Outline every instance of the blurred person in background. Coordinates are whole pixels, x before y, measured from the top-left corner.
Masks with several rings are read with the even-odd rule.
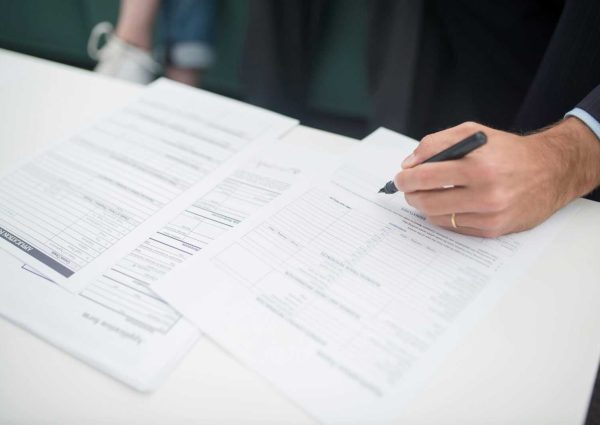
[[[98,60],[96,72],[126,80],[146,84],[152,81],[164,71],[165,76],[174,80],[197,87],[201,81],[202,72],[214,62],[213,42],[215,34],[217,0],[121,0],[118,22],[115,31],[109,22],[99,23],[92,31],[88,45],[88,51],[91,57]],[[157,55],[153,54],[153,36],[157,16],[159,21],[159,47]],[[103,36],[107,36],[107,43],[98,50],[98,44]]]

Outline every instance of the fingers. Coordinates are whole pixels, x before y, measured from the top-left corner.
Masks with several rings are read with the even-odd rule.
[[[411,192],[438,189],[449,186],[466,186],[475,180],[475,176],[472,176],[474,169],[465,163],[469,162],[466,158],[459,160],[423,164],[418,167],[406,169],[397,174],[394,179],[395,186],[402,192]]]
[[[429,158],[479,130],[489,131],[488,127],[472,122],[466,122],[455,127],[425,136],[411,155],[404,160],[402,164],[403,169],[414,167]]]
[[[424,213],[426,216],[435,216],[456,213],[473,213],[471,212],[484,213],[501,212],[508,204],[501,203],[495,199],[493,195],[488,193],[481,194],[468,188],[462,187],[453,187],[455,188],[420,191],[405,193],[405,198],[408,204]]]
[[[428,221],[433,224],[458,233],[483,237],[496,237],[506,233],[508,224],[506,214],[498,213],[456,213],[454,219],[457,228],[452,227],[452,214],[447,214],[427,217]]]
[[[396,175],[394,181],[398,189],[404,192],[407,203],[425,214],[429,222],[451,231],[467,235],[482,237],[494,237],[531,227],[530,221],[516,215],[513,206],[520,192],[513,190],[521,180],[515,180],[511,168],[505,165],[511,163],[512,158],[520,156],[522,144],[516,142],[515,137],[478,124],[468,122],[446,130],[426,136],[412,154],[402,164],[403,170]],[[478,131],[483,131],[495,141],[499,135],[505,134],[506,141],[502,144],[502,148],[482,150],[458,160],[421,164],[423,161]],[[454,214],[456,227],[452,224],[452,214]]]
[[[471,228],[467,227],[462,227],[456,228],[444,226],[439,226],[449,231],[469,236],[475,236],[485,238],[495,238],[501,235],[496,235],[492,233],[482,229]]]

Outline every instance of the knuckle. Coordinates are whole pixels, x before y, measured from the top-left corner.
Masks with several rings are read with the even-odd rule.
[[[479,162],[479,167],[478,165],[477,170],[481,179],[488,182],[492,182],[496,181],[499,175],[499,170],[497,164],[492,160],[488,158],[482,158]]]
[[[419,150],[421,146],[424,146],[430,144],[434,141],[435,138],[433,134],[431,134],[424,136],[421,140],[421,141],[417,147],[416,150]]]
[[[460,124],[460,127],[466,130],[473,130],[473,131],[480,128],[481,127],[478,123],[471,121],[467,121]]]
[[[489,191],[485,199],[485,205],[487,210],[492,211],[499,211],[503,210],[508,206],[509,202],[509,197],[505,191],[496,188]]]
[[[430,149],[431,151],[431,146],[434,145],[430,142],[429,144],[423,144],[423,142],[422,142],[414,149],[413,153],[414,157],[419,158],[426,158],[429,154]]]
[[[413,152],[415,156],[422,159],[426,159],[440,149],[441,145],[445,141],[437,134],[431,134],[422,138],[420,142]]]

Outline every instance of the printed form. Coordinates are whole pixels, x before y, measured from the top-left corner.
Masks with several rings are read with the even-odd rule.
[[[398,171],[400,162],[415,148],[414,141],[381,128],[354,150],[347,161],[333,175],[300,194],[283,195],[278,205],[272,204],[209,247],[202,255],[180,266],[154,286],[157,292],[217,343],[267,379],[322,423],[390,423],[443,357],[519,275],[552,238],[573,208],[568,207],[534,230],[495,239],[482,239],[459,235],[428,224],[422,215],[404,202],[402,194],[391,196],[376,193],[383,183]]]
[[[298,124],[296,120],[214,94],[197,90],[166,80],[160,80],[144,91],[136,101],[54,146],[32,160],[0,177],[0,247],[67,288],[76,291],[139,243],[169,217],[186,207],[208,186],[223,177],[224,167],[239,164],[266,142],[278,138]]]
[[[335,168],[337,159],[327,155],[298,148],[274,139],[285,128],[277,118],[270,129],[255,130],[273,118],[267,110],[263,118],[256,108],[249,106],[253,119],[244,124],[229,116],[228,127],[257,145],[246,158],[230,161],[195,191],[195,198],[157,227],[136,245],[130,245],[126,253],[76,290],[67,291],[47,276],[30,256],[13,256],[0,250],[3,278],[0,287],[0,314],[67,352],[139,390],[152,391],[158,386],[199,337],[199,331],[151,290],[153,283],[166,274],[174,267],[191,259],[204,248],[288,191],[302,191],[309,187],[311,178],[321,170]],[[148,89],[135,108],[149,99],[161,99],[161,108],[170,112],[157,113],[155,121],[161,125],[151,125],[129,116],[119,123],[144,134],[135,139],[140,148],[135,158],[148,158],[146,164],[159,164],[163,159],[155,157],[161,143],[180,149],[163,155],[179,155],[178,160],[203,164],[206,173],[211,166],[207,158],[211,151],[212,141],[200,135],[195,119],[208,122],[218,108],[207,104],[203,113],[202,104],[212,99],[196,96],[197,91],[166,83]],[[109,211],[90,222],[92,232],[114,217]],[[132,137],[130,131],[118,134],[113,126],[114,115],[103,124],[103,128],[113,128],[116,138]],[[186,167],[173,163],[171,173],[181,176],[186,172]],[[73,234],[82,241],[81,250],[91,242],[86,236]],[[99,199],[110,199],[110,192],[92,192]],[[4,210],[16,208],[20,201],[3,203]],[[186,128],[179,121],[178,114],[189,114]],[[223,138],[214,150],[222,153],[221,146],[228,146]],[[255,136],[267,134],[271,141],[259,141]],[[28,195],[11,191],[12,200]],[[193,140],[181,135],[194,132],[199,136]],[[108,237],[111,227],[99,232],[100,237]],[[46,239],[46,245],[36,245],[41,250],[55,242]],[[243,119],[244,107],[240,104],[235,106]],[[108,146],[115,146],[114,153],[119,153],[114,140],[108,140]],[[177,131],[168,122],[177,122]],[[123,182],[133,185],[133,181],[122,178]],[[48,206],[53,204],[45,198],[41,198]],[[86,164],[87,160],[83,157],[79,163]]]
[[[323,154],[318,154],[277,141],[266,145],[264,150],[225,177],[167,223],[77,293],[67,291],[52,282],[32,267],[0,250],[0,261],[5,279],[0,287],[0,314],[74,355],[139,390],[152,391],[158,386],[199,337],[199,331],[153,292],[151,285],[177,265],[186,262],[211,243],[266,206],[276,201],[286,191],[302,191],[309,187],[312,176],[318,174],[319,170],[335,168],[336,159]]]

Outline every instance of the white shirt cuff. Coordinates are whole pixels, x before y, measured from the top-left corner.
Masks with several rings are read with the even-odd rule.
[[[596,136],[600,140],[600,122],[594,118],[594,117],[584,110],[580,108],[574,108],[565,115],[564,117],[573,116],[579,119],[585,123]]]

